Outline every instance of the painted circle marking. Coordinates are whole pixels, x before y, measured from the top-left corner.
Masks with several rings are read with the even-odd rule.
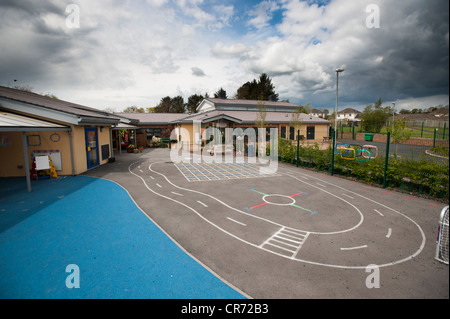
[[[271,194],[263,196],[263,201],[269,204],[280,206],[288,206],[292,205],[296,203],[295,199],[285,195],[274,194]],[[279,198],[285,198],[289,200],[291,202],[287,203],[283,203],[271,201],[267,199],[268,197]]]

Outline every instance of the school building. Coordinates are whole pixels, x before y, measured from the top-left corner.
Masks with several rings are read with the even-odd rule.
[[[227,128],[249,128],[257,126],[257,118],[263,103],[265,110],[265,128],[278,128],[279,137],[294,140],[297,136],[296,127],[300,129],[301,140],[313,142],[321,142],[329,136],[330,122],[311,115],[300,113],[297,119],[298,127],[293,125],[293,117],[298,106],[287,102],[216,99],[205,98],[199,106],[199,113],[191,114],[113,114],[89,107],[25,91],[0,86],[0,177],[27,176],[28,181],[34,158],[47,154],[51,159],[58,175],[77,175],[95,167],[105,164],[113,160],[114,152],[120,151],[130,145],[134,147],[146,147],[148,142],[153,136],[160,137],[164,131],[183,128],[183,134],[176,135],[178,142],[189,141],[191,145],[195,143],[194,136],[199,137],[206,128],[213,127],[223,131]],[[199,123],[202,132],[194,132]],[[182,136],[187,132],[190,136]]]

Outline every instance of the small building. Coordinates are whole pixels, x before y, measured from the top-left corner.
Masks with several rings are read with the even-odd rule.
[[[2,114],[2,121],[0,125],[0,133],[3,141],[0,150],[0,177],[27,176],[26,161],[31,167],[34,157],[40,155],[50,155],[58,175],[75,175],[80,174],[90,169],[107,163],[111,155],[112,130],[123,120],[111,114],[100,110],[21,90],[4,87],[0,87],[0,114]],[[26,156],[23,155],[26,149]]]

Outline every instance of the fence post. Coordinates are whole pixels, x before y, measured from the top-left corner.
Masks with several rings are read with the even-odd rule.
[[[331,174],[333,177],[334,173],[334,164],[335,156],[336,136],[333,128],[331,128],[332,132],[333,141],[332,153],[331,170]]]
[[[423,136],[424,126],[425,122],[422,122],[422,127],[421,134],[421,138],[423,138]]]
[[[299,146],[300,142],[300,130],[298,130],[297,139],[297,157],[296,166],[299,167],[299,148],[300,144]]]
[[[443,138],[443,140],[447,139],[445,138],[446,128],[446,122],[444,122]]]
[[[386,188],[387,186],[387,173],[389,158],[390,139],[390,133],[389,131],[387,135],[386,152],[385,164],[384,173],[383,188]]]
[[[437,130],[439,129],[435,128],[434,133],[433,144],[433,148],[435,148],[436,144]]]
[[[352,139],[355,140],[355,127],[353,123],[352,130]]]

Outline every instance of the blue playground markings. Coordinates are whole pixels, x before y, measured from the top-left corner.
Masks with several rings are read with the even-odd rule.
[[[27,193],[25,179],[0,179],[0,298],[108,298],[201,299],[241,299],[245,297],[216,277],[183,251],[140,211],[123,188],[111,181],[82,176],[32,182],[32,193]],[[79,266],[80,288],[66,288],[66,279],[73,274],[66,271],[66,267],[72,264]]]

